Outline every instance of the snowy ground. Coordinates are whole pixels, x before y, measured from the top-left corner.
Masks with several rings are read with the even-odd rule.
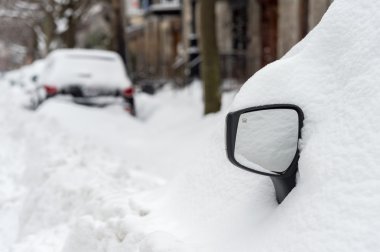
[[[155,96],[140,94],[136,97],[139,119],[132,118],[118,106],[101,109],[75,105],[64,100],[52,100],[47,102],[35,113],[22,108],[23,96],[18,88],[9,88],[5,83],[1,83],[0,137],[3,141],[0,150],[1,169],[0,228],[0,251],[104,251],[118,251],[127,248],[138,251],[139,244],[151,230],[141,219],[150,214],[150,204],[157,195],[162,195],[163,186],[185,171],[191,169],[195,162],[205,151],[209,136],[214,130],[214,124],[220,125],[222,113],[206,117],[202,116],[201,90],[198,82],[186,90],[176,91],[165,89]],[[133,195],[141,196],[142,192],[147,192],[148,200],[134,200]],[[230,93],[224,96],[226,105],[231,101],[234,93]]]

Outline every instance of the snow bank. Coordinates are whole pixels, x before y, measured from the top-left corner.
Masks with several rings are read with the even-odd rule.
[[[129,199],[133,194],[162,186],[164,180],[148,174],[130,160],[130,156],[137,152],[120,155],[124,148],[117,152],[106,142],[102,143],[102,134],[105,129],[114,141],[118,137],[120,143],[132,138],[120,138],[123,129],[115,132],[116,127],[112,128],[113,124],[127,125],[129,135],[138,133],[138,124],[121,109],[112,108],[108,111],[81,107],[59,101],[51,101],[35,113],[22,109],[23,98],[18,88],[9,89],[5,83],[0,84],[0,136],[2,143],[0,150],[0,182],[0,251],[65,251],[79,251],[79,249],[70,250],[71,246],[86,248],[86,244],[93,242],[99,249],[102,246],[95,243],[108,238],[116,243],[125,236],[124,217],[144,215],[146,211]],[[91,228],[87,236],[81,233],[80,243],[71,240],[71,234],[85,230]],[[92,127],[98,131],[85,130]],[[130,143],[129,149],[133,149],[133,143]],[[94,241],[86,241],[90,236]],[[86,115],[88,120],[82,120]]]
[[[155,233],[156,225],[148,217],[157,198],[161,198],[166,189],[162,187],[165,181],[193,168],[192,160],[198,159],[205,150],[198,145],[206,146],[207,138],[213,131],[212,125],[222,118],[213,115],[204,120],[202,116],[201,90],[199,83],[182,91],[174,91],[168,88],[153,97],[142,94],[136,94],[138,112],[140,116],[137,120],[131,117],[117,105],[102,109],[80,106],[70,103],[63,99],[52,99],[43,104],[36,112],[22,110],[23,97],[19,88],[9,88],[5,85],[0,86],[1,102],[0,121],[7,122],[0,125],[0,134],[5,145],[0,146],[2,168],[0,176],[4,182],[0,188],[3,192],[0,207],[0,237],[1,251],[126,251],[153,251],[162,250],[187,251],[188,245],[169,233],[161,231]],[[230,101],[234,93],[230,93],[223,98]]]

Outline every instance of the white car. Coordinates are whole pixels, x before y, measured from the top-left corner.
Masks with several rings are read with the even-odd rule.
[[[20,71],[18,70],[12,70],[3,74],[3,79],[8,82],[11,86],[16,86],[20,84],[20,80],[21,76],[20,75]]]
[[[44,59],[40,59],[35,61],[31,64],[25,66],[20,69],[19,70],[20,74],[19,83],[21,87],[25,88],[27,92],[33,90],[36,86],[38,83],[38,79],[44,69],[45,65],[45,61]]]
[[[100,98],[116,99],[122,96],[125,107],[131,114],[135,114],[134,102],[133,95],[134,91],[130,80],[126,72],[124,64],[120,56],[114,52],[101,50],[83,49],[60,49],[54,51],[48,55],[44,69],[38,81],[39,85],[45,92],[45,96],[39,101],[58,96],[71,96],[75,102],[90,105],[107,105],[109,102],[99,104]]]

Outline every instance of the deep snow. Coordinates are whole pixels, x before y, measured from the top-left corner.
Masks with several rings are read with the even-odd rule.
[[[162,197],[166,183],[185,171],[193,169],[194,162],[204,151],[205,142],[213,130],[215,122],[222,122],[221,115],[213,115],[203,118],[202,114],[201,91],[199,83],[195,83],[189,88],[179,91],[166,88],[154,97],[143,94],[136,95],[139,119],[131,118],[118,104],[104,109],[86,107],[73,104],[64,99],[48,100],[36,112],[25,110],[22,106],[26,99],[22,89],[18,87],[11,88],[3,81],[0,86],[1,90],[0,131],[2,142],[0,149],[1,174],[0,223],[0,251],[103,251],[116,251],[128,249],[136,252],[141,245],[147,251],[154,246],[179,246],[174,238],[164,242],[161,237],[172,237],[161,233],[154,235],[145,244],[139,244],[154,227],[146,217],[151,212],[151,206],[158,196]],[[224,95],[225,104],[229,104],[235,92]],[[156,245],[157,241],[164,245]],[[134,195],[140,195],[135,200]]]
[[[249,106],[279,103],[291,103],[301,107],[305,115],[297,186],[279,206],[276,202],[270,178],[249,173],[230,165],[225,157],[224,136],[224,118],[226,108],[220,113],[202,118],[200,87],[195,86],[182,92],[165,90],[154,98],[142,95],[138,98],[141,120],[135,120],[123,114],[120,108],[114,107],[103,110],[80,107],[61,101],[51,101],[35,113],[25,112],[17,105],[16,93],[3,88],[0,93],[0,137],[3,143],[0,147],[1,172],[0,217],[0,250],[81,252],[88,251],[138,251],[142,252],[193,251],[379,251],[380,209],[379,130],[380,123],[379,48],[380,30],[379,1],[335,0],[318,26],[282,59],[266,67],[248,80],[236,97],[231,109],[235,110]],[[227,105],[233,94],[225,96]]]

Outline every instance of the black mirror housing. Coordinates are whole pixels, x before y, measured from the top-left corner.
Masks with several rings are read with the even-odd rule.
[[[262,175],[270,176],[274,184],[276,191],[276,198],[279,203],[282,201],[295,185],[295,175],[298,169],[298,163],[299,155],[298,142],[301,137],[301,130],[303,126],[304,115],[302,109],[295,105],[289,104],[273,104],[271,105],[267,105],[248,108],[229,113],[226,118],[226,148],[227,156],[231,163],[242,169]],[[243,163],[238,161],[236,155],[236,150],[235,152],[239,122],[241,115],[258,114],[254,112],[259,112],[263,114],[274,110],[279,111],[291,111],[295,112],[298,117],[298,128],[296,134],[297,134],[296,144],[296,149],[291,157],[290,165],[286,165],[287,168],[282,171],[266,171],[262,169],[255,169],[251,167],[248,167],[247,162]],[[247,118],[242,118],[244,124],[246,119]]]

